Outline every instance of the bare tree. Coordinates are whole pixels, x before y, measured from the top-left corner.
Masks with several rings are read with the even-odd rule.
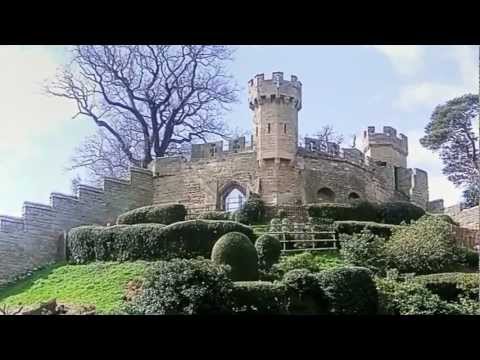
[[[72,168],[86,167],[94,174],[119,176],[129,164],[146,168],[154,157],[161,157],[184,148],[184,144],[197,140],[205,141],[212,135],[224,135],[226,131],[223,116],[231,103],[237,101],[237,87],[226,70],[226,62],[232,59],[232,50],[226,46],[156,45],[82,46],[73,46],[71,53],[71,61],[60,70],[55,78],[46,83],[46,92],[51,95],[65,98],[75,102],[78,110],[76,116],[83,116],[99,127],[99,132],[82,143],[74,156]]]
[[[326,144],[328,142],[332,142],[338,144],[336,145],[340,145],[342,144],[344,140],[344,136],[340,134],[335,131],[332,125],[325,125],[314,136],[315,138],[320,139],[322,143]]]

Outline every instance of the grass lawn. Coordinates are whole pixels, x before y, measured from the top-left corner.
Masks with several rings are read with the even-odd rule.
[[[149,263],[144,261],[122,263],[110,262],[101,262],[84,265],[76,265],[56,264],[35,272],[32,276],[0,289],[0,305],[6,304],[8,308],[17,308],[21,305],[28,306],[38,304],[54,298],[63,303],[79,305],[95,305],[98,313],[110,312],[119,308],[122,303],[125,287],[129,281],[135,278],[142,277]]]

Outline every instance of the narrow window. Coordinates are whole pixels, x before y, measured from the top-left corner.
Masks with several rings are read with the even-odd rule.
[[[269,134],[271,130],[270,126],[270,123],[268,123],[267,126],[267,131]]]
[[[287,126],[285,122],[283,128],[285,135],[287,131]]]
[[[256,127],[256,135],[258,138],[258,127]]]

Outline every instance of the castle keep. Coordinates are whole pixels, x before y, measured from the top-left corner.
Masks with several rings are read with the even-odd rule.
[[[269,206],[296,206],[320,202],[348,202],[356,198],[374,202],[397,201],[409,201],[425,209],[429,206],[427,174],[424,170],[407,168],[408,138],[387,125],[382,129],[369,128],[363,132],[363,149],[340,148],[334,143],[325,144],[313,138],[306,138],[304,147],[298,146],[298,117],[302,107],[302,85],[295,75],[286,81],[281,72],[275,72],[269,80],[262,74],[249,81],[248,101],[252,114],[253,135],[248,143],[244,137],[230,141],[226,147],[222,141],[212,143],[192,145],[191,158],[169,157],[155,159],[147,169],[132,168],[129,180],[105,178],[103,189],[80,185],[76,196],[52,193],[49,205],[24,202],[23,217],[0,216],[0,284],[20,274],[64,256],[63,241],[59,241],[70,228],[81,225],[114,223],[119,214],[138,207],[155,204],[182,203],[192,212],[210,210],[229,210],[233,193],[240,203],[252,193],[257,193]]]

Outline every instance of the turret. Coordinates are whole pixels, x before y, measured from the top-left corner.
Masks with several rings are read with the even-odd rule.
[[[298,80],[296,76],[292,75],[290,81],[284,80],[282,72],[274,72],[271,79],[265,79],[263,74],[256,75],[255,78],[249,81],[249,108],[254,111],[253,120],[253,144],[256,150],[257,156],[257,160],[261,166],[264,160],[274,159],[276,163],[285,160],[294,161],[297,150],[298,138],[298,112],[302,108],[301,97],[301,90],[302,84]]]
[[[385,162],[388,164],[393,166],[407,168],[408,144],[408,139],[404,134],[400,134],[397,138],[397,133],[394,128],[387,126],[383,126],[383,132],[379,133],[375,133],[375,127],[369,125],[368,130],[364,131],[363,138],[363,151],[365,155],[375,160]]]

